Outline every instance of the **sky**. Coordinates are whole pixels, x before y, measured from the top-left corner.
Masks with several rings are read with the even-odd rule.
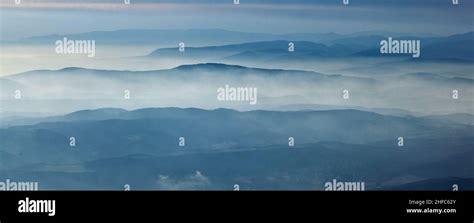
[[[234,5],[232,0],[176,0],[170,1],[132,0],[130,5],[123,4],[123,0],[57,0],[49,1],[21,0],[20,4],[16,5],[14,0],[0,0],[0,39],[5,40],[10,40],[42,35],[79,33],[83,32],[125,29],[184,29],[217,28],[235,31],[275,33],[325,33],[332,32],[344,34],[365,31],[377,30],[395,32],[446,35],[469,32],[473,30],[473,19],[471,15],[474,8],[474,0],[459,0],[459,5],[453,5],[451,0],[349,0],[349,5],[343,5],[341,0],[240,0],[240,5]]]

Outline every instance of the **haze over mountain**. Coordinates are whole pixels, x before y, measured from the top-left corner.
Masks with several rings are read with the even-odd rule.
[[[335,38],[321,39],[313,42],[307,41],[296,41],[288,39],[270,41],[246,43],[218,46],[196,47],[188,45],[185,52],[179,52],[178,47],[159,49],[154,51],[148,56],[156,58],[199,59],[206,61],[215,60],[234,61],[256,61],[271,62],[280,61],[284,62],[293,61],[308,61],[331,58],[370,57],[388,57],[380,53],[380,42],[394,36],[385,36],[372,35],[368,36],[355,36],[345,37],[339,36]],[[425,61],[429,59],[451,59],[468,60],[472,61],[474,58],[474,49],[465,46],[471,45],[474,39],[473,32],[462,34],[445,37],[429,38],[422,38],[414,36],[401,36],[397,39],[404,40],[420,40],[421,44],[421,58]],[[393,54],[393,56],[409,58],[412,55],[399,55]],[[289,52],[289,43],[293,44],[294,51]]]
[[[438,121],[426,118],[383,116],[373,113],[354,110],[277,112],[273,111],[259,111],[241,112],[223,109],[213,110],[166,108],[150,108],[131,111],[120,109],[105,109],[80,111],[33,125],[11,127],[0,130],[2,161],[0,176],[4,177],[36,179],[42,182],[43,190],[64,187],[71,189],[103,188],[112,189],[121,186],[120,182],[128,182],[138,189],[224,189],[235,183],[243,184],[249,189],[279,188],[284,189],[323,189],[323,182],[336,178],[340,180],[366,180],[369,190],[374,190],[426,179],[445,176],[472,177],[473,126],[449,122],[440,125]],[[435,163],[445,159],[454,164],[450,167],[444,166],[443,174],[434,174]],[[398,147],[396,139],[402,135],[405,139],[405,147]],[[197,185],[183,183],[196,178],[206,181]],[[295,147],[288,147],[289,137],[295,138]],[[69,147],[69,137],[75,137],[75,147]],[[185,138],[185,147],[178,146],[180,136]]]
[[[386,31],[377,31],[357,32],[353,34],[315,33],[273,34],[229,31],[221,29],[158,30],[154,29],[127,29],[114,31],[98,31],[74,34],[59,34],[35,37],[18,40],[17,44],[9,44],[15,42],[3,41],[2,47],[5,53],[1,76],[32,70],[45,69],[58,69],[66,67],[83,67],[106,70],[137,70],[141,71],[167,69],[184,64],[209,63],[218,63],[235,64],[250,67],[308,70],[324,73],[367,77],[391,75],[409,72],[439,72],[471,78],[468,73],[472,68],[473,49],[466,47],[472,43],[472,32],[446,36],[428,36],[421,34],[398,33]],[[380,54],[380,41],[389,37],[421,41],[421,57],[413,58],[409,55]],[[96,57],[90,58],[79,55],[55,54],[55,42],[65,37],[71,40],[96,40]],[[31,54],[42,60],[29,60],[25,64],[21,59]],[[184,42],[187,49],[185,53],[179,53],[177,45]],[[293,42],[295,51],[290,53],[288,48],[288,42]],[[20,45],[29,45],[27,51]]]
[[[239,2],[216,0],[132,0],[130,4],[120,1],[69,0],[23,1],[0,1],[0,181],[38,182],[40,190],[122,189],[129,184],[132,190],[232,190],[237,183],[241,190],[323,190],[326,182],[364,182],[366,190],[452,190],[455,183],[461,190],[474,190],[474,47],[472,16],[474,1],[460,0],[458,5],[448,0],[354,0],[347,4],[339,0],[256,0]],[[390,39],[420,42],[419,58],[413,48],[406,53],[381,52],[381,41]],[[62,49],[55,43],[65,38],[77,42]],[[90,49],[81,49],[84,40],[94,42]]]
[[[381,36],[385,35],[396,36],[408,35],[403,33],[385,32],[381,31],[373,32],[360,32],[347,35],[332,33],[299,33],[277,34],[250,32],[245,32],[231,31],[223,29],[186,29],[182,30],[176,29],[121,29],[123,30],[105,31],[97,31],[81,33],[65,34],[58,34],[38,36],[15,40],[3,41],[5,43],[38,44],[43,44],[52,43],[65,37],[72,39],[88,39],[95,40],[99,43],[104,44],[130,44],[130,39],[134,40],[132,44],[143,44],[166,45],[174,46],[181,42],[185,42],[188,46],[202,46],[245,43],[248,42],[267,41],[280,40],[305,41],[319,42],[320,41],[331,41],[348,37],[354,38],[362,36],[371,36],[375,34]]]
[[[344,35],[332,33],[317,34],[313,33],[275,34],[238,32],[219,29],[160,30],[130,29],[131,30],[101,31],[73,34],[38,36],[15,41],[3,41],[6,43],[52,45],[57,41],[64,38],[82,40],[95,40],[98,46],[103,45],[111,45],[130,44],[129,40],[134,39],[132,44],[165,47],[174,47],[154,50],[149,56],[160,57],[171,57],[184,56],[194,58],[216,58],[234,60],[244,59],[251,60],[258,59],[266,62],[271,59],[286,60],[309,60],[320,57],[334,57],[349,56],[353,57],[368,56],[380,56],[380,41],[389,37],[410,40],[419,40],[422,44],[422,59],[463,59],[472,60],[474,56],[473,50],[468,47],[472,42],[473,32],[459,34],[443,37],[429,37],[389,32],[361,32]],[[177,47],[180,42],[184,42],[188,49],[186,54],[179,54]],[[288,53],[288,42],[293,42],[296,46],[292,56],[282,56]]]
[[[453,78],[427,73],[404,74],[390,78],[386,77],[378,80],[373,78],[336,75],[328,75],[311,71],[253,68],[225,64],[208,63],[204,64],[184,65],[172,69],[149,71],[130,71],[102,70],[78,68],[66,68],[58,70],[46,70],[32,71],[5,77],[0,80],[6,83],[2,89],[1,94],[5,108],[4,112],[26,112],[33,108],[48,111],[47,107],[55,107],[55,112],[63,113],[90,108],[111,107],[118,107],[130,109],[159,106],[211,108],[228,107],[242,110],[269,109],[282,105],[295,104],[312,104],[335,105],[387,108],[396,108],[425,114],[468,113],[473,114],[472,101],[468,96],[473,94],[473,80],[468,78]],[[258,96],[256,105],[250,105],[248,101],[217,101],[217,89],[224,86],[258,88]],[[26,104],[14,99],[15,91],[21,89],[22,100],[31,100]],[[459,98],[453,101],[452,94],[453,89],[458,90]],[[130,94],[130,100],[124,100],[124,93],[127,89]],[[349,91],[349,100],[343,98],[344,89]],[[446,103],[454,105],[447,108]]]

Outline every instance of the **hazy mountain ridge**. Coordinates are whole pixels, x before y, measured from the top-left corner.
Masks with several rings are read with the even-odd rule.
[[[426,0],[354,0],[349,2],[338,0],[242,0],[238,5],[229,0],[133,0],[130,4],[109,0],[97,4],[97,0],[50,0],[43,5],[0,0],[1,10],[0,59],[0,181],[38,182],[40,190],[233,190],[237,184],[240,190],[324,190],[326,182],[365,183],[365,190],[431,190],[452,191],[455,184],[462,190],[474,190],[474,30],[472,24],[474,1]],[[397,52],[389,39],[400,43],[400,51],[407,48],[411,52]],[[387,41],[387,53],[382,46]]]
[[[19,108],[24,110],[8,111],[3,112],[25,112],[31,108],[22,108],[14,105],[25,105],[14,100],[15,91],[20,89],[24,100],[47,100],[51,106],[58,106],[59,100],[70,100],[59,106],[65,109],[56,112],[62,113],[89,108],[108,107],[119,107],[129,109],[148,107],[186,107],[215,108],[222,107],[247,110],[262,109],[270,109],[278,106],[298,103],[336,105],[334,106],[393,108],[411,111],[415,113],[432,112],[427,114],[444,114],[458,112],[474,114],[470,99],[466,96],[472,94],[474,82],[469,78],[453,77],[448,74],[417,73],[401,74],[397,76],[375,78],[327,74],[311,71],[288,69],[268,69],[216,63],[182,65],[171,69],[145,71],[109,70],[90,69],[73,67],[56,70],[47,70],[33,71],[12,75],[2,78],[6,81],[12,81],[19,85],[2,84],[1,95],[6,108]],[[254,88],[258,89],[258,107],[251,107],[248,102],[221,102],[216,99],[217,94],[216,90],[225,86]],[[453,89],[458,89],[460,97],[455,107],[440,106],[452,102],[451,96]],[[350,93],[350,100],[344,100],[342,96],[344,89]],[[131,100],[124,100],[124,93],[128,90]],[[413,104],[414,98],[419,98],[418,104]],[[93,101],[100,102],[100,106],[94,105]],[[37,101],[34,106],[44,106]],[[136,102],[132,107],[130,102]]]
[[[377,143],[384,140],[392,141],[395,146],[398,137],[402,135],[408,138],[420,138],[433,137],[446,138],[472,137],[472,126],[453,123],[442,125],[431,119],[408,117],[383,116],[375,113],[350,110],[282,112],[268,111],[257,111],[241,112],[225,109],[212,110],[168,108],[157,108],[128,111],[109,109],[76,112],[57,119],[29,126],[17,126],[0,130],[3,151],[13,154],[23,153],[24,159],[41,161],[41,157],[56,157],[67,156],[57,160],[69,161],[95,158],[126,155],[132,153],[141,153],[153,155],[162,155],[185,152],[232,150],[251,147],[271,146],[275,144],[287,144],[288,137],[295,137],[299,143],[304,144],[321,141],[333,141],[354,144],[364,144]],[[182,136],[187,138],[189,145],[186,150],[180,150],[177,146],[177,139]],[[68,141],[70,136],[75,136],[77,140],[77,148],[69,148]],[[73,156],[68,155],[68,150],[88,152],[81,155]],[[30,150],[34,148],[43,148],[49,152]],[[162,148],[155,151],[151,148]]]
[[[333,33],[301,33],[275,34],[233,31],[221,29],[189,29],[185,30],[173,29],[124,29],[112,31],[98,31],[82,33],[62,34],[35,36],[15,41],[3,41],[7,43],[45,43],[52,42],[67,37],[71,39],[93,39],[106,44],[113,44],[130,43],[129,39],[134,39],[134,44],[163,44],[176,45],[181,41],[194,45],[199,45],[203,43],[212,44],[226,44],[277,40],[312,41],[332,40],[345,37],[344,35]],[[371,32],[369,31],[350,34],[349,36],[354,37],[377,34],[382,34],[398,36],[407,34],[397,33],[393,33],[381,31]]]
[[[268,73],[275,75],[281,74],[286,72],[290,72],[296,74],[302,74],[318,76],[325,76],[334,77],[343,75],[326,75],[312,71],[276,69],[256,68],[248,67],[237,65],[217,63],[201,63],[199,64],[186,64],[170,69],[146,71],[115,70],[104,70],[74,67],[69,67],[56,70],[37,70],[11,75],[4,77],[5,80],[10,80],[32,78],[42,74],[42,78],[47,75],[59,75],[63,76],[68,75],[72,76],[77,75],[103,75],[104,77],[115,78],[120,78],[126,76],[129,78],[144,76],[157,76],[163,74],[168,74],[168,72],[177,72],[182,71],[193,72],[198,71],[205,72],[220,71],[218,72],[237,71],[237,73],[255,73],[259,74]],[[225,76],[225,73],[220,74]],[[134,75],[130,75],[131,72]],[[351,76],[346,78],[352,78]]]
[[[306,60],[308,61],[320,58],[361,57],[388,56],[380,54],[380,41],[385,40],[393,36],[386,36],[370,35],[368,36],[355,36],[327,41],[314,42],[308,41],[295,41],[290,39],[236,44],[217,46],[194,47],[189,45],[185,48],[185,52],[179,52],[178,47],[157,49],[147,56],[157,58],[206,59],[204,60],[244,61],[263,61],[267,62],[271,61]],[[403,40],[420,40],[421,44],[421,59],[425,60],[442,59],[455,59],[468,60],[472,61],[474,58],[474,49],[465,46],[472,45],[474,38],[474,32],[466,33],[443,37],[431,37],[423,38],[412,36],[401,36],[396,39]],[[293,43],[294,52],[289,52],[289,43]],[[393,54],[392,57],[408,57],[407,55],[399,54]]]
[[[124,184],[130,184],[135,189],[183,189],[187,190],[206,189],[230,190],[234,184],[239,184],[242,190],[273,189],[294,190],[298,189],[311,190],[324,190],[324,183],[336,179],[340,181],[363,181],[366,185],[366,190],[395,189],[399,190],[413,188],[405,181],[396,180],[410,173],[414,179],[428,180],[417,189],[428,190],[435,188],[439,190],[451,190],[451,185],[429,183],[430,176],[434,173],[411,173],[417,168],[432,167],[447,151],[443,143],[433,147],[409,146],[401,149],[390,145],[384,147],[367,145],[352,145],[322,142],[315,144],[297,144],[292,149],[284,145],[233,151],[204,153],[187,153],[180,155],[160,156],[133,154],[67,165],[63,164],[40,164],[20,167],[13,170],[0,170],[0,176],[12,179],[29,179],[41,182],[40,189],[113,189],[121,190]],[[464,161],[452,160],[455,165],[445,169],[437,177],[457,176],[462,177],[472,177],[472,163]],[[461,190],[469,190],[473,186],[460,180],[450,180],[462,186]],[[460,168],[470,173],[466,175],[458,172]],[[459,151],[473,150],[467,147]],[[192,179],[193,184],[186,184]],[[456,154],[455,150],[450,152],[452,154]]]

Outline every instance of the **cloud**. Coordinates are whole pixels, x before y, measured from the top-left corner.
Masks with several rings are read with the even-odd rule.
[[[466,22],[472,20],[472,13],[474,1],[461,0],[459,6],[453,6],[450,0],[386,0],[382,1],[364,0],[350,0],[350,6],[342,5],[342,0],[320,0],[316,1],[300,0],[276,0],[272,1],[250,0],[240,0],[240,5],[234,5],[232,0],[203,0],[198,1],[178,0],[174,1],[166,0],[157,1],[141,0],[132,0],[130,5],[123,4],[123,0],[105,0],[100,2],[89,0],[78,1],[66,0],[38,1],[34,0],[22,0],[21,5],[15,5],[13,0],[0,0],[0,7],[2,11],[2,31],[0,39],[15,39],[31,36],[64,33],[70,33],[137,28],[146,29],[192,29],[215,28],[249,32],[284,33],[300,32],[305,33],[324,32],[348,33],[372,30],[383,30],[395,32],[440,34],[442,35],[467,32],[472,30],[472,23]]]
[[[209,179],[199,171],[194,172],[196,173],[190,175],[179,178],[179,177],[174,178],[167,175],[159,175],[157,180],[158,188],[158,189],[167,190],[193,190],[206,189],[211,183]]]

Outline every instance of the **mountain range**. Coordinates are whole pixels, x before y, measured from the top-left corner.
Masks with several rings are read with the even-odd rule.
[[[468,96],[473,93],[473,82],[471,78],[424,72],[401,74],[389,77],[366,77],[335,74],[324,74],[319,72],[300,70],[257,68],[217,63],[183,65],[170,69],[146,71],[105,70],[70,67],[58,70],[36,70],[0,78],[2,103],[6,106],[6,113],[31,111],[33,106],[39,106],[38,111],[43,106],[62,108],[59,113],[71,112],[88,108],[117,107],[132,109],[147,107],[183,107],[216,108],[223,107],[244,110],[267,109],[292,104],[313,104],[355,107],[359,106],[368,108],[375,107],[388,109],[395,108],[426,115],[432,114],[465,113],[473,114],[472,102]],[[223,102],[216,99],[218,89],[227,85],[234,87],[252,87],[258,89],[258,104],[252,107],[248,102]],[[21,90],[23,100],[33,100],[29,107],[14,98],[16,90]],[[344,90],[350,91],[350,99],[345,101],[342,96]],[[459,97],[455,102],[452,97],[453,88],[458,91]],[[124,100],[124,91],[129,91],[132,100]],[[455,107],[443,106],[447,103],[456,103]],[[23,110],[11,110],[11,108],[20,108]]]
[[[148,56],[156,58],[164,58],[199,59],[210,61],[260,61],[264,62],[287,61],[305,61],[318,60],[332,58],[369,57],[386,57],[388,56],[380,54],[380,41],[393,36],[383,36],[372,35],[368,36],[358,36],[352,37],[320,40],[312,42],[310,41],[297,41],[290,39],[246,43],[216,46],[194,47],[191,45],[185,48],[185,52],[180,52],[177,47],[157,49]],[[454,35],[446,37],[432,37],[422,38],[414,36],[401,36],[397,39],[404,40],[420,40],[421,44],[421,57],[424,61],[428,60],[443,59],[470,60],[474,59],[474,49],[465,46],[472,45],[474,32],[470,32],[464,34]],[[387,57],[401,57],[408,58],[406,55],[401,55],[393,54]],[[289,44],[293,43],[294,51],[289,51]]]
[[[189,45],[196,45],[201,46],[219,44],[226,44],[263,41],[282,40],[307,41],[318,42],[324,40],[332,40],[347,37],[355,37],[371,35],[383,35],[402,36],[408,34],[400,33],[395,33],[379,31],[362,32],[346,35],[331,33],[302,33],[280,34],[257,33],[232,31],[221,29],[189,29],[185,30],[169,29],[122,29],[124,30],[106,31],[99,31],[71,34],[60,34],[37,36],[16,40],[4,41],[5,44],[36,44],[53,43],[57,40],[66,36],[70,39],[92,39],[103,44],[146,44],[169,45],[176,45],[180,42],[184,42]],[[130,42],[131,38],[135,41]]]
[[[42,183],[43,189],[64,188],[68,189],[115,188],[119,189],[127,182],[137,189],[227,189],[237,183],[248,189],[323,189],[324,182],[334,179],[366,181],[368,190],[410,187],[409,183],[443,177],[473,177],[473,126],[447,120],[441,123],[435,119],[420,117],[398,117],[354,110],[310,111],[256,111],[242,112],[224,109],[213,110],[169,108],[150,108],[131,111],[110,108],[106,109],[80,111],[54,118],[46,118],[38,124],[12,127],[0,129],[2,161],[0,174],[1,178],[37,180]],[[399,136],[404,136],[404,147],[397,146]],[[185,138],[185,147],[179,147],[179,137]],[[289,147],[289,136],[295,139],[295,147]],[[70,137],[75,137],[75,147],[69,147]]]
[[[322,190],[326,181],[364,181],[368,190],[451,190],[452,184],[459,184],[461,189],[474,190],[474,110],[472,96],[474,92],[472,75],[468,72],[474,58],[472,46],[473,32],[448,36],[417,35],[376,31],[349,34],[319,33],[272,34],[236,32],[217,29],[191,30],[143,30],[135,29],[33,37],[2,44],[39,45],[52,44],[65,36],[71,39],[94,39],[98,47],[108,45],[146,46],[150,53],[137,57],[124,57],[123,61],[144,64],[172,60],[181,65],[168,69],[121,70],[117,69],[75,67],[35,70],[0,77],[0,179],[39,181],[41,189],[123,189],[123,184],[130,184],[133,189],[215,189],[231,190],[236,183],[244,190],[267,189]],[[416,58],[380,55],[380,41],[389,37],[421,41],[421,58]],[[216,98],[219,89],[225,86],[258,89],[258,103],[254,106],[245,101],[221,101]],[[177,50],[180,41],[186,44],[184,53]],[[290,43],[294,44],[294,51],[289,51]],[[76,144],[71,146],[71,136]],[[22,98],[14,98],[20,92]]]
[[[6,44],[53,44],[64,37],[81,40],[95,40],[98,45],[118,45],[125,44],[146,45],[164,47],[151,52],[150,57],[170,57],[185,56],[191,58],[216,58],[230,60],[252,60],[256,59],[264,61],[302,60],[300,59],[311,60],[316,58],[363,57],[369,57],[380,56],[380,41],[390,37],[402,40],[420,40],[422,47],[422,52],[420,60],[450,59],[463,61],[467,60],[471,62],[474,57],[473,49],[467,46],[472,45],[473,32],[441,37],[377,31],[360,32],[351,34],[321,33],[304,33],[282,34],[253,33],[230,31],[219,29],[160,30],[133,29],[125,30],[101,31],[73,34],[59,34],[33,37],[17,40],[2,41]],[[179,54],[177,48],[180,42],[185,43],[187,52]],[[288,42],[294,42],[295,50],[292,55],[288,55]]]

